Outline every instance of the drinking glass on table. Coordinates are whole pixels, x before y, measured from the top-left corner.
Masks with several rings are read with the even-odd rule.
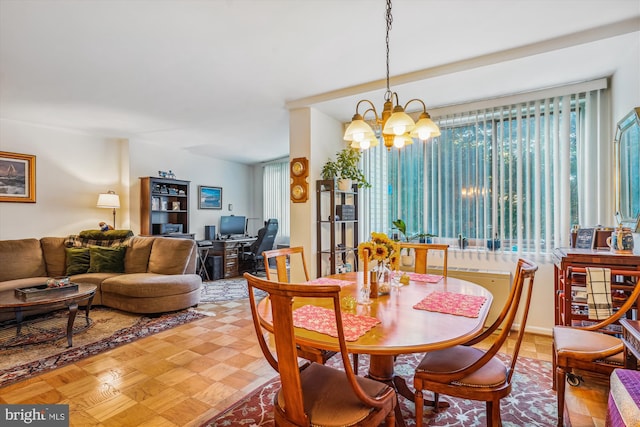
[[[396,271],[393,271],[391,279],[391,287],[396,288],[398,288],[402,286],[401,282],[400,284],[400,279],[402,275],[402,273],[398,270],[394,270]]]
[[[371,303],[370,294],[370,287],[369,283],[365,283],[367,284],[362,284],[360,288],[359,289],[358,300],[358,304],[360,304],[367,305]]]

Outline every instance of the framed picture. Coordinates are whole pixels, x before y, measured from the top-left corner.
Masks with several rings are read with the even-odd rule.
[[[19,154],[0,151],[0,202],[27,202],[36,203],[35,190],[35,170],[36,164],[34,155]]]
[[[576,249],[592,249],[594,244],[595,236],[595,228],[581,228],[577,230],[576,243]]]
[[[201,209],[222,209],[222,187],[198,186],[199,191],[198,192],[199,199],[198,208]]]

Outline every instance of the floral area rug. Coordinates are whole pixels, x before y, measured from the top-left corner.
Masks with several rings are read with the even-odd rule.
[[[557,426],[556,396],[552,388],[551,363],[523,357],[519,357],[511,394],[501,401],[501,418],[504,426]],[[230,426],[274,426],[272,400],[280,385],[279,379],[275,378],[254,391],[212,419],[202,425],[207,427]],[[434,426],[486,426],[485,403],[445,396],[441,396],[441,400],[449,402],[450,408],[435,413],[425,406],[425,425]],[[396,373],[404,378],[408,384],[412,384],[412,378],[415,367],[422,358],[422,354],[400,355],[395,364]],[[415,426],[415,408],[413,403],[400,396],[400,405],[407,426]],[[368,367],[368,357],[362,354],[359,359],[362,374]],[[340,364],[340,357],[332,357],[328,363],[334,366]],[[429,399],[429,393],[425,391],[425,399]]]
[[[200,303],[212,303],[240,299],[245,299],[249,297],[247,283],[246,279],[240,277],[235,278],[223,279],[203,282]]]
[[[41,374],[46,371],[58,368],[136,340],[204,317],[204,315],[193,310],[185,310],[163,314],[155,317],[144,316],[99,306],[92,309],[90,314],[91,324],[87,329],[73,335],[73,347],[67,348],[66,330],[67,318],[67,310],[62,310],[38,317],[36,322],[23,326],[19,345],[8,346],[5,344],[15,344],[16,328],[12,325],[0,331],[0,388],[19,381]],[[74,328],[85,325],[84,311],[79,311],[74,323]],[[42,337],[55,338],[56,334],[62,338],[36,344]]]

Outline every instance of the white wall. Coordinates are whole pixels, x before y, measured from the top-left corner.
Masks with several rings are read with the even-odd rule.
[[[640,36],[630,39],[633,41],[627,47],[627,51],[621,55],[620,62],[611,79],[612,109],[612,120],[613,126],[634,108],[640,106]],[[612,141],[616,134],[611,134]]]
[[[309,159],[309,200],[304,203],[290,203],[291,213],[291,233],[290,242],[291,246],[304,246],[309,273],[312,277],[316,278],[316,202],[316,180],[322,179],[320,175],[322,167],[329,158],[334,158],[336,152],[345,147],[342,138],[342,123],[313,108],[303,108],[290,111],[290,157],[305,157]]]
[[[140,189],[139,178],[146,176],[157,176],[159,170],[167,171],[171,170],[178,179],[191,181],[190,188],[190,198],[189,233],[195,233],[196,239],[204,239],[204,225],[214,225],[218,228],[220,215],[242,215],[249,218],[254,215],[257,208],[253,195],[253,168],[247,165],[195,155],[185,150],[155,145],[146,141],[129,140],[131,209],[131,227],[135,233],[139,233],[140,227],[139,205]],[[198,209],[198,185],[222,187],[222,210]],[[228,210],[229,204],[233,204],[233,210]],[[257,209],[261,212],[261,206]]]
[[[204,225],[219,225],[219,216],[234,214],[250,217],[261,211],[261,205],[254,200],[253,171],[251,166],[194,155],[185,150],[157,146],[146,142],[98,137],[63,129],[55,129],[2,119],[0,123],[0,151],[36,155],[36,203],[0,203],[0,239],[17,239],[29,237],[64,236],[88,229],[97,229],[99,221],[113,223],[111,210],[96,208],[98,193],[114,190],[120,196],[121,208],[117,210],[117,228],[131,228],[137,235],[140,231],[139,202],[139,176],[157,176],[158,170],[172,170],[178,178],[191,181],[190,216],[190,232],[195,233],[197,239],[204,239]],[[197,185],[218,186],[223,188],[223,210],[198,210]],[[229,203],[233,204],[233,211],[228,210]]]
[[[36,156],[36,203],[0,203],[0,239],[15,239],[31,237],[62,236],[73,234],[85,229],[97,229],[99,221],[113,223],[111,210],[96,208],[98,194],[112,189],[121,196],[121,208],[117,210],[118,227],[127,227],[129,222],[126,189],[121,184],[121,156],[126,161],[127,155],[123,151],[123,142],[116,139],[102,138],[62,129],[48,128],[4,119],[0,119],[0,151],[14,152]]]

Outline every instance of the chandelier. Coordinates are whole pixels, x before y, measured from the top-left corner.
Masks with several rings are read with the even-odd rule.
[[[374,130],[363,118],[370,112],[375,116],[375,125],[380,131],[385,146],[389,150],[393,147],[400,148],[413,142],[413,137],[425,141],[431,137],[440,136],[440,131],[427,112],[425,103],[419,99],[411,99],[404,106],[400,105],[397,93],[390,90],[389,63],[389,33],[392,25],[391,0],[387,0],[386,17],[386,91],[384,97],[385,103],[380,116],[371,100],[364,99],[357,102],[356,111],[351,122],[345,131],[344,140],[351,142],[351,147],[357,149],[364,150],[378,145],[378,139]],[[417,123],[404,111],[411,102],[417,102],[421,104],[423,112],[419,115]],[[368,104],[369,108],[365,110],[363,114],[358,113],[362,103]]]

